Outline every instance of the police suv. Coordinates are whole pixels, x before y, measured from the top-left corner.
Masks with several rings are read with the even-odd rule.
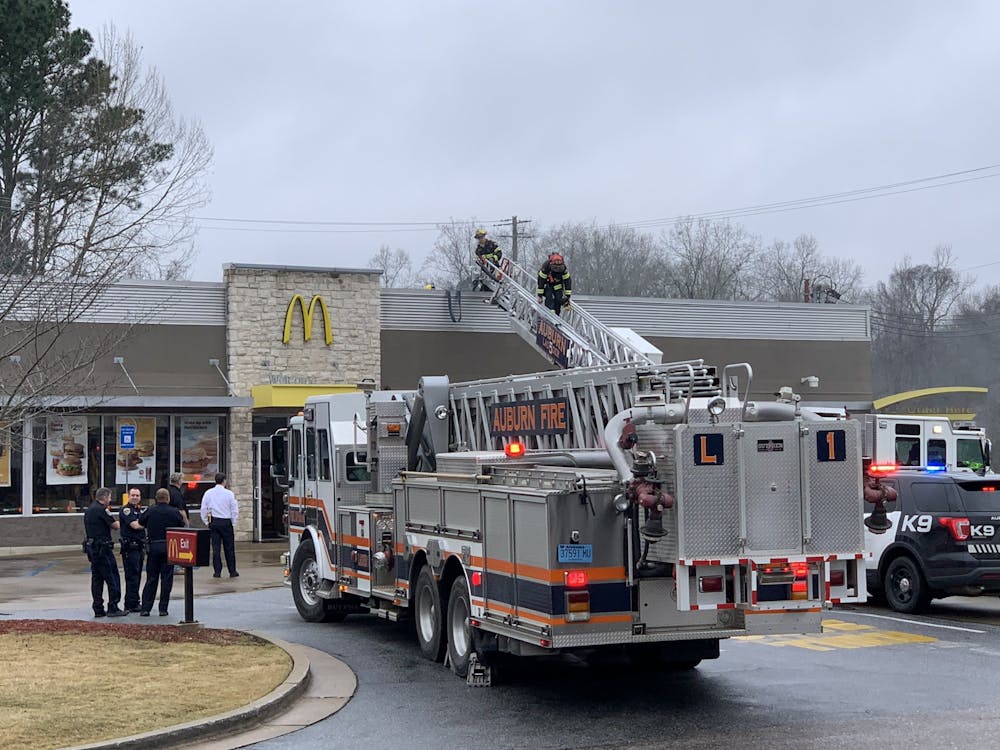
[[[873,533],[866,517],[867,582],[870,593],[883,596],[891,608],[899,612],[912,613],[925,609],[931,599],[954,595],[1000,594],[1000,475],[978,476],[967,472],[951,473],[891,468],[876,475],[882,484],[896,490],[896,499],[884,501],[886,515],[892,526],[883,533]]]

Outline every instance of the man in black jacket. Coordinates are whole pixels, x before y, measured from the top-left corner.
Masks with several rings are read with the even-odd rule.
[[[167,488],[170,494],[170,500],[169,504],[179,510],[183,516],[185,525],[189,525],[189,516],[182,489],[183,475],[178,472],[170,474],[169,481],[169,485]]]
[[[159,605],[159,616],[167,616],[173,581],[174,566],[167,562],[166,532],[168,528],[182,527],[186,525],[180,511],[170,505],[170,492],[162,488],[156,491],[154,506],[145,510],[138,520],[131,522],[132,529],[146,528],[148,536],[148,546],[146,582],[142,592],[140,616],[149,616],[156,596],[158,583],[160,588]]]

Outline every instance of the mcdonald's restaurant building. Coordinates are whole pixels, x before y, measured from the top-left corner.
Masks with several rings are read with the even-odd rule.
[[[411,389],[423,375],[447,375],[453,382],[545,370],[552,367],[514,332],[509,317],[476,292],[381,289],[378,270],[228,264],[221,282],[120,281],[73,325],[80,335],[111,343],[99,354],[90,377],[71,391],[42,394],[34,416],[0,435],[0,554],[17,554],[44,547],[78,545],[83,533],[82,514],[99,486],[112,487],[115,508],[128,487],[139,487],[146,502],[174,471],[182,473],[188,507],[196,511],[217,470],[226,473],[240,504],[237,539],[261,541],[280,539],[286,534],[282,492],[271,480],[268,437],[300,409],[308,395],[352,390],[368,378],[383,388]],[[782,384],[805,389],[804,378],[819,377],[819,387],[804,394],[809,401],[860,410],[872,407],[869,309],[859,306],[590,297],[583,294],[573,299],[608,325],[630,327],[664,351],[664,362],[700,358],[713,365],[748,361],[754,368],[753,396],[770,399]],[[0,362],[1,377],[14,363]]]

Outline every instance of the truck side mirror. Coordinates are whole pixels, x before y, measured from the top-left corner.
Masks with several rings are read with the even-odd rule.
[[[270,438],[271,452],[271,475],[273,480],[277,483],[279,487],[288,488],[287,451],[287,445],[286,436],[288,431],[286,427],[275,432]]]

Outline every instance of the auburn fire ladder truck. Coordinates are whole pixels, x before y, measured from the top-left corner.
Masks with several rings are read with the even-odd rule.
[[[639,659],[688,668],[719,654],[719,639],[750,634],[819,632],[822,609],[834,603],[864,600],[861,445],[858,422],[822,420],[799,406],[796,397],[762,404],[748,400],[753,372],[748,364],[729,365],[719,372],[698,360],[664,363],[639,340],[600,325],[574,304],[560,320],[538,305],[532,287],[517,282],[509,265],[494,288],[493,302],[519,321],[524,337],[568,369],[455,384],[440,376],[423,377],[412,393],[370,392],[310,397],[302,413],[272,438],[272,472],[289,490],[290,555],[287,576],[299,614],[309,621],[339,621],[352,612],[366,612],[392,620],[412,617],[423,655],[446,663],[473,685],[489,684],[496,654],[540,655],[563,651],[622,649]],[[551,350],[548,324],[570,343]]]

